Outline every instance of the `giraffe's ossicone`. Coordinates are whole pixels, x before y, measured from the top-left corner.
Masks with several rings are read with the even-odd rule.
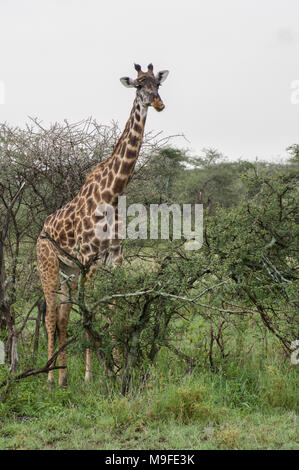
[[[46,233],[64,250],[74,256],[78,251],[78,258],[84,266],[92,259],[96,259],[89,272],[89,278],[93,275],[99,262],[108,260],[114,263],[122,263],[122,239],[118,237],[122,221],[118,220],[117,207],[118,197],[124,193],[126,186],[132,175],[142,142],[148,107],[152,106],[158,111],[164,110],[164,105],[158,92],[160,84],[167,78],[168,70],[161,71],[154,75],[152,64],[149,64],[147,72],[142,71],[140,65],[135,64],[135,68],[138,74],[136,79],[125,77],[120,79],[123,85],[137,89],[132,109],[124,130],[111,156],[105,161],[96,166],[91,173],[87,176],[84,184],[75,198],[46,218],[43,228],[37,242],[37,257],[41,281],[46,303],[46,310],[45,321],[48,338],[48,359],[54,355],[54,336],[57,328],[59,337],[59,348],[65,344],[71,304],[62,302],[68,299],[68,294],[65,283],[61,288],[61,294],[58,302],[58,294],[60,282],[60,270],[67,275],[74,274],[71,287],[75,291],[77,285],[78,269],[74,263],[60,252],[48,238],[41,237]],[[116,209],[113,225],[113,238],[104,237],[100,235],[107,232],[107,215],[103,209],[105,204]],[[91,354],[87,351],[86,358],[86,369],[85,380],[89,380],[90,376]],[[66,385],[67,381],[66,368],[59,370],[59,385]],[[66,349],[60,353],[60,366],[66,366]],[[54,381],[53,370],[48,373],[48,381]]]

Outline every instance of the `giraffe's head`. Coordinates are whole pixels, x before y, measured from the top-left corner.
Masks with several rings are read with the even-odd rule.
[[[158,92],[159,87],[162,82],[168,77],[169,71],[165,70],[161,71],[154,75],[153,70],[153,65],[149,63],[147,72],[143,72],[140,65],[135,64],[135,69],[138,74],[136,79],[132,79],[128,77],[124,77],[120,79],[122,84],[127,87],[133,87],[137,89],[136,93],[141,100],[144,106],[152,106],[158,111],[162,111],[165,107]]]

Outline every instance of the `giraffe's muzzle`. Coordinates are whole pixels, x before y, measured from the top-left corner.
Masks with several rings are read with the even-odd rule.
[[[152,101],[151,106],[153,106],[156,110],[156,111],[160,112],[161,111],[165,108],[165,106],[162,101],[158,98],[156,98]]]

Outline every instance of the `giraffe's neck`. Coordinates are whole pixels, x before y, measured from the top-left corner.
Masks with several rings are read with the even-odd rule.
[[[139,97],[136,95],[130,115],[123,132],[114,150],[112,155],[107,163],[109,167],[113,172],[113,180],[107,185],[106,189],[110,190],[115,197],[120,196],[124,191],[134,169],[139,153],[142,142],[147,112],[147,107],[143,105]]]

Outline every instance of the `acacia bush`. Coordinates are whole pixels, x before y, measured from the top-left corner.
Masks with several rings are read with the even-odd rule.
[[[291,342],[298,337],[298,301],[296,292],[298,287],[298,226],[296,219],[297,195],[296,191],[297,179],[296,174],[292,173],[272,176],[252,176],[247,178],[248,194],[253,186],[259,189],[253,198],[235,208],[225,211],[221,209],[210,219],[205,232],[206,252],[214,273],[220,278],[228,278],[232,280],[230,293],[226,294],[224,300],[233,299],[257,310],[265,327],[279,339],[288,352]]]
[[[105,266],[100,271],[90,295],[95,327],[103,328],[111,316],[113,320],[103,334],[103,355],[108,354],[111,371],[116,367],[122,378],[122,392],[126,391],[136,368],[144,374],[162,348],[169,348],[175,357],[186,363],[188,371],[197,366],[209,364],[216,371],[221,363],[243,356],[242,349],[257,347],[264,343],[265,332],[279,341],[286,353],[290,354],[292,341],[298,337],[298,302],[297,253],[298,227],[296,223],[296,175],[291,172],[282,175],[268,176],[246,175],[246,182],[249,194],[255,186],[255,196],[247,202],[229,209],[219,208],[206,222],[203,248],[197,252],[185,251],[181,242],[149,243],[141,248],[129,251],[129,257],[123,268],[110,270]],[[118,359],[114,361],[113,351],[118,351]]]

